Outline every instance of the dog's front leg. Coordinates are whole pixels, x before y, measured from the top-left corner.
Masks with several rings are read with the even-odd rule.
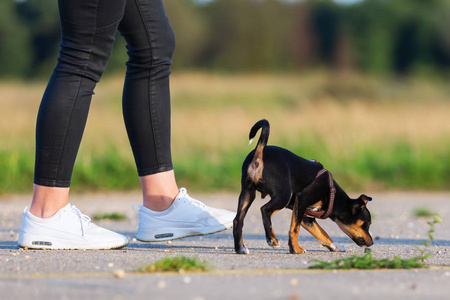
[[[298,195],[296,195],[296,197],[293,209],[291,223],[289,233],[289,250],[291,254],[301,254],[307,252],[304,248],[299,246],[298,242],[298,238],[301,222],[302,216],[303,216],[306,209],[306,208],[301,207]]]
[[[334,244],[332,240],[329,236],[320,226],[314,218],[312,218],[304,216],[301,223],[302,227],[303,227],[312,235],[324,246],[333,252],[345,252],[345,248],[343,246],[336,244]]]

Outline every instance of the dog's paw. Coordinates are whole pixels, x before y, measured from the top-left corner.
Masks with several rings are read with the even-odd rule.
[[[330,249],[331,251],[336,252],[346,252],[346,248],[342,245],[338,244],[334,244],[333,242],[332,246],[332,250]]]
[[[289,251],[290,251],[291,254],[302,254],[307,252],[305,248],[297,246],[298,247],[290,247]]]
[[[244,246],[242,246],[238,249],[236,249],[236,253],[238,254],[242,254],[247,255],[249,254],[249,250]]]
[[[272,239],[267,239],[267,241],[268,245],[274,248],[279,248],[280,246],[278,242],[279,241],[270,240]]]

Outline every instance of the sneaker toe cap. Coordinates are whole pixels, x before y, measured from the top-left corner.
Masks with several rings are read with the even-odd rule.
[[[110,248],[119,248],[128,245],[129,241],[127,237],[123,235],[101,227],[97,227],[95,228],[91,228],[85,236],[87,238],[93,243],[97,243],[101,246],[102,245],[106,245],[103,247]]]
[[[236,214],[235,212],[230,211],[223,209],[215,209],[211,211],[210,210],[211,219],[210,217],[209,223],[213,223],[210,225],[216,225],[221,224],[225,226],[226,228],[230,228],[231,227]]]

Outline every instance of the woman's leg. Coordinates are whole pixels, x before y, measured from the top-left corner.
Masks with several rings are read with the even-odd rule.
[[[104,249],[119,248],[128,244],[128,239],[124,236],[92,224],[89,218],[81,213],[76,207],[68,203],[69,188],[74,164],[85,126],[93,91],[103,72],[111,53],[116,31],[124,12],[126,0],[58,0],[62,32],[62,38],[60,54],[57,65],[51,77],[41,103],[38,115],[36,131],[36,156],[33,200],[29,210],[24,210],[18,245],[22,247],[58,249]]]
[[[142,241],[153,241],[170,240],[187,236],[208,234],[220,231],[231,227],[235,213],[209,207],[190,197],[183,188],[178,191],[172,166],[170,142],[170,103],[169,82],[170,68],[174,47],[174,35],[165,13],[162,0],[128,0],[124,16],[118,30],[126,38],[129,57],[123,95],[123,108],[124,118],[141,182],[144,198],[144,205],[139,208],[139,224],[137,238]]]
[[[129,57],[123,93],[123,113],[128,135],[135,159],[142,188],[145,207],[160,211],[168,208],[178,193],[178,189],[172,167],[170,138],[171,134],[169,77],[175,43],[174,34],[167,17],[161,0],[128,0],[119,30],[126,40]]]
[[[77,0],[58,0],[62,33],[61,49],[58,63],[51,77],[41,103],[38,115],[36,131],[36,157],[34,187],[34,193],[30,211],[34,214],[41,216],[50,216],[67,204],[71,177],[74,164],[83,133],[88,114],[91,98],[96,84],[99,80],[105,68],[111,53],[118,25],[123,15],[126,0],[99,0],[95,1]]]

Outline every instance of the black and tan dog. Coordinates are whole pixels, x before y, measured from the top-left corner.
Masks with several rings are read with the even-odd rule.
[[[261,209],[266,238],[269,245],[275,247],[280,246],[272,228],[271,218],[274,213],[284,208],[293,209],[291,224],[289,232],[289,247],[290,253],[304,253],[305,249],[298,245],[298,237],[300,225],[313,235],[320,243],[331,251],[344,250],[335,245],[326,232],[318,224],[314,218],[330,218],[359,246],[371,246],[373,242],[369,232],[372,217],[365,204],[372,199],[362,194],[358,199],[351,199],[338,185],[333,179],[330,173],[318,162],[304,159],[285,149],[274,146],[266,146],[270,130],[268,121],[262,119],[252,127],[249,135],[250,143],[260,128],[263,128],[256,148],[246,158],[242,167],[241,192],[239,198],[237,214],[234,220],[233,231],[236,252],[240,254],[249,254],[248,250],[244,244],[242,234],[244,218],[255,197],[258,190],[263,198],[268,194],[271,199]]]

